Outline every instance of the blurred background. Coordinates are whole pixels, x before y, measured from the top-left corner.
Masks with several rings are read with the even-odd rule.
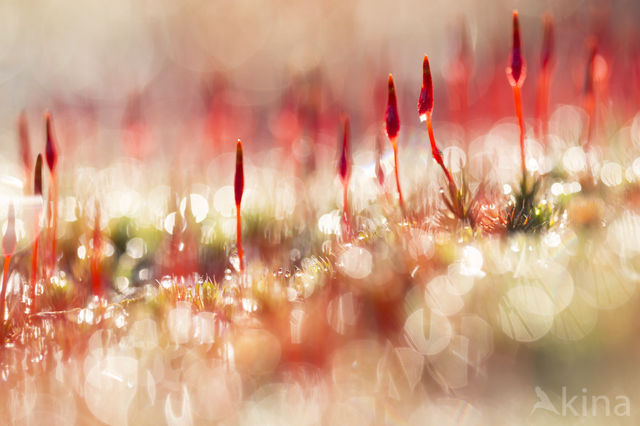
[[[125,154],[139,157],[173,155],[176,145],[228,151],[239,136],[250,146],[285,143],[306,134],[312,141],[335,144],[339,113],[346,112],[351,116],[355,135],[376,131],[384,114],[387,73],[393,73],[398,87],[402,125],[418,126],[415,104],[420,90],[422,56],[430,55],[434,78],[436,104],[434,120],[464,121],[468,130],[486,130],[486,125],[513,114],[513,102],[504,72],[511,42],[511,10],[517,8],[520,13],[524,51],[529,77],[524,89],[525,115],[534,115],[535,78],[540,62],[543,14],[548,13],[555,21],[555,59],[551,103],[576,102],[582,90],[587,53],[586,40],[596,36],[611,83],[610,96],[622,98],[622,108],[636,109],[638,96],[619,96],[638,89],[638,65],[640,4],[633,0],[603,1],[381,1],[192,0],[178,1],[140,1],[118,0],[83,2],[60,0],[5,1],[0,3],[0,154],[10,163],[18,159],[16,120],[21,110],[26,110],[34,151],[44,144],[42,112],[49,109],[54,114],[62,155],[95,164]]]

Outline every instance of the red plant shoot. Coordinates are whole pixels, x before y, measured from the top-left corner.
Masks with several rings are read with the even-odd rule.
[[[384,189],[385,176],[382,164],[383,149],[382,144],[382,138],[379,134],[376,138],[376,166],[375,168],[376,178],[380,187]]]
[[[175,216],[174,224],[170,240],[170,267],[171,275],[178,276],[184,275],[186,271],[184,259],[183,244],[183,238],[186,231],[186,221],[184,216],[181,211],[180,207],[179,197],[177,193],[174,193],[169,199],[169,210],[175,212]]]
[[[421,121],[426,121],[430,142],[432,154],[434,159],[440,166],[444,172],[450,187],[455,193],[456,185],[449,170],[445,166],[443,159],[439,150],[437,147],[433,131],[432,122],[433,102],[433,89],[432,78],[428,56],[425,54],[423,62],[423,80],[417,108],[418,108],[418,113]]]
[[[541,51],[541,68],[538,83],[538,97],[537,102],[539,126],[539,139],[543,140],[547,137],[548,131],[548,111],[550,87],[550,81],[552,68],[554,44],[554,34],[553,21],[551,17],[547,15],[543,18],[543,39]]]
[[[5,318],[6,294],[9,272],[10,261],[16,250],[17,246],[17,241],[15,229],[15,211],[13,203],[10,203],[8,209],[8,217],[6,230],[3,237],[2,244],[4,259],[4,263],[2,284],[2,288],[0,294],[0,323],[3,323]]]
[[[50,113],[45,113],[46,135],[46,150],[45,152],[47,164],[50,172],[52,184],[51,187],[50,201],[52,204],[51,211],[52,213],[50,235],[51,242],[50,263],[51,270],[54,269],[56,261],[56,240],[57,232],[58,210],[57,202],[58,198],[57,191],[57,181],[56,168],[58,157],[52,123],[52,118]]]
[[[34,222],[34,242],[32,252],[32,267],[30,279],[30,299],[32,312],[35,312],[36,308],[36,287],[38,263],[39,237],[40,231],[39,227],[40,217],[40,211],[38,210],[35,215]],[[42,197],[42,154],[38,154],[36,161],[34,173],[34,195]]]
[[[457,49],[452,61],[447,72],[447,78],[451,85],[451,106],[453,111],[458,111],[462,123],[466,123],[469,103],[469,83],[471,71],[473,67],[473,57],[470,44],[469,28],[465,19],[460,19],[456,36],[457,40]]]
[[[389,74],[388,81],[388,99],[385,117],[386,130],[387,136],[390,141],[391,142],[394,154],[394,166],[397,189],[399,197],[399,202],[403,215],[405,211],[403,198],[399,180],[398,165],[398,146],[397,139],[400,127],[395,87],[393,78],[391,74]]]
[[[100,206],[96,200],[95,207],[94,223],[92,235],[92,255],[90,265],[90,269],[93,295],[100,297],[102,293],[101,263],[100,263],[102,248],[102,237],[100,223]]]
[[[589,54],[586,71],[583,94],[584,98],[584,106],[587,113],[589,122],[588,123],[587,138],[586,142],[587,146],[590,146],[593,135],[593,131],[595,124],[595,109],[596,105],[595,82],[595,66],[597,55],[597,42],[595,38],[589,40]]]
[[[241,203],[244,190],[243,152],[242,143],[240,139],[238,139],[236,149],[236,163],[234,183],[235,200],[236,208],[237,230],[237,246],[240,268],[241,274],[244,270],[244,258],[242,244],[242,234],[241,211]]]
[[[26,177],[28,178],[30,175],[32,166],[31,161],[31,151],[29,133],[28,128],[28,124],[26,115],[24,111],[22,111],[18,119],[18,130],[20,145],[20,153]]]
[[[513,89],[516,113],[520,129],[521,166],[523,175],[523,180],[526,173],[525,152],[524,141],[525,131],[522,110],[521,94],[520,90],[526,77],[526,66],[521,51],[520,30],[518,16],[518,12],[513,10],[513,36],[512,47],[509,59],[509,63],[506,70],[508,80]]]
[[[197,242],[193,234],[195,222],[194,212],[192,206],[192,196],[188,192],[185,198],[185,206],[183,214],[185,225],[183,235],[183,255],[184,259],[182,263],[185,265],[185,270],[189,272],[193,272],[197,271]]]
[[[350,142],[350,123],[348,117],[345,117],[343,121],[343,135],[339,160],[338,165],[338,171],[343,187],[343,225],[344,235],[348,238],[350,231],[350,223],[348,198],[349,180],[350,182],[352,164]]]

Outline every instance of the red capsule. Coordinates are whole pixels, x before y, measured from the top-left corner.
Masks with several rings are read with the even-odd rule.
[[[42,191],[42,154],[39,153],[37,157],[35,166],[34,175],[34,195],[38,195],[42,196],[43,192]]]
[[[238,207],[241,204],[244,188],[243,156],[242,142],[239,138],[237,141],[236,156],[236,165],[234,186],[235,196],[235,202]]]
[[[400,125],[397,103],[395,87],[393,78],[391,74],[389,74],[388,81],[388,99],[385,117],[386,128],[386,132],[389,139],[395,139],[399,133]]]
[[[45,113],[46,131],[46,149],[45,154],[48,167],[51,173],[54,173],[57,162],[57,157],[58,157],[56,148],[55,137],[53,133],[52,118],[50,113]]]
[[[426,54],[423,61],[423,81],[418,103],[418,113],[422,121],[426,120],[426,115],[432,113],[433,109],[433,90],[432,77],[428,57]]]
[[[341,152],[338,165],[338,170],[341,180],[344,182],[349,179],[351,171],[351,161],[350,138],[350,125],[349,118],[345,116],[344,121],[343,139],[342,142]]]
[[[10,203],[8,209],[8,216],[7,225],[5,233],[3,237],[2,244],[3,252],[4,256],[11,256],[15,253],[17,246],[17,241],[15,229],[15,211],[13,203]]]
[[[552,58],[554,46],[554,36],[553,19],[547,14],[543,19],[543,39],[541,53],[541,65],[544,70],[550,65]]]
[[[523,56],[521,51],[520,30],[518,16],[518,12],[514,10],[513,13],[513,36],[512,49],[509,58],[509,64],[506,70],[508,79],[511,86],[515,87],[516,86],[521,87],[526,77],[526,68]]]

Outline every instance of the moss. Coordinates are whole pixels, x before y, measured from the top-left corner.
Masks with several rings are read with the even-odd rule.
[[[557,212],[555,208],[545,201],[539,201],[539,194],[542,180],[530,178],[529,180],[525,174],[520,182],[519,186],[514,192],[514,196],[510,204],[507,208],[506,217],[506,232],[511,233],[517,232],[534,233],[544,231],[554,224]],[[531,183],[527,183],[530,179]]]

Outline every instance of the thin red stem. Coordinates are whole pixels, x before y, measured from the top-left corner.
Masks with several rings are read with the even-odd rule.
[[[237,230],[237,246],[239,261],[240,268],[240,272],[243,273],[244,271],[244,257],[242,243],[242,230],[241,211],[241,207],[239,203],[236,206]]]
[[[586,146],[589,147],[591,146],[595,124],[595,94],[588,94],[587,96],[586,107],[588,118],[587,138],[586,142]]]
[[[449,170],[445,166],[442,158],[437,148],[433,131],[431,115],[427,114],[426,122],[432,150],[432,153],[436,162],[440,165],[444,172],[449,184],[451,188],[457,191],[457,187],[455,183]]]
[[[343,219],[344,235],[347,239],[350,235],[350,213],[349,211],[348,196],[349,180],[347,177],[343,183]]]
[[[548,69],[544,68],[540,76],[538,91],[538,110],[540,123],[538,139],[546,142],[548,134],[548,116],[549,94],[549,85],[550,77]]]
[[[101,244],[99,230],[99,223],[100,222],[96,221],[97,230],[94,229],[93,244],[93,253],[91,259],[90,268],[91,274],[93,295],[100,297],[102,296],[102,285],[101,266],[100,262],[101,252]]]
[[[402,193],[399,179],[398,164],[398,155],[397,138],[394,137],[391,142],[393,148],[394,156],[394,165],[395,175],[400,207],[403,215],[405,214],[404,202]]]
[[[12,255],[4,255],[4,263],[2,284],[2,288],[0,294],[0,324],[4,322],[5,317],[6,295],[9,271],[9,267]]]
[[[32,252],[32,267],[30,281],[31,309],[33,314],[36,310],[36,290],[38,258],[39,240],[39,216],[37,213],[34,226],[35,234],[34,242]]]
[[[92,283],[93,295],[100,297],[102,292],[101,289],[101,271],[99,259],[99,253],[94,253],[93,257],[91,261],[91,269]]]
[[[52,272],[55,268],[57,259],[56,253],[57,237],[58,207],[58,200],[57,181],[57,177],[54,171],[51,173],[52,183],[52,189],[51,187],[52,195],[52,215],[51,238],[51,268]]]
[[[521,166],[523,175],[523,179],[526,174],[525,151],[524,141],[525,133],[524,123],[523,119],[521,98],[520,89],[518,85],[513,86],[516,114],[518,121],[520,129],[520,139],[521,161]]]

